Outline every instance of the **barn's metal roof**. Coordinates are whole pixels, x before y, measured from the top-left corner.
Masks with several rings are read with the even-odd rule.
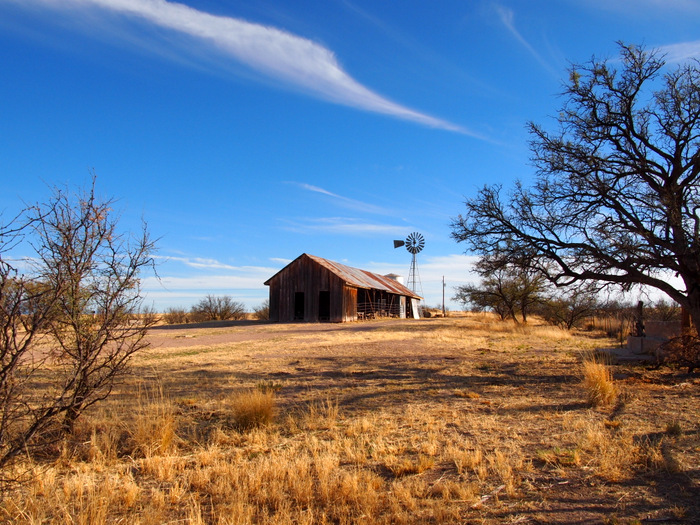
[[[307,254],[303,254],[299,258],[306,256],[327,269],[344,281],[347,285],[365,289],[374,289],[383,290],[394,294],[417,298],[421,297],[394,279],[367,271],[351,267],[316,256]],[[271,278],[264,284],[269,284]]]

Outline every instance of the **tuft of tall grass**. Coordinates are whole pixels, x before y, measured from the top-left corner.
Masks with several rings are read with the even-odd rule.
[[[487,456],[490,470],[499,477],[509,497],[515,497],[519,480],[518,472],[522,470],[524,465],[521,453],[516,447],[510,447],[509,450],[496,450]]]
[[[468,448],[464,449],[459,447],[454,446],[447,450],[448,456],[454,464],[458,474],[462,475],[476,470],[478,466],[482,464],[484,457],[482,449],[478,447]]]
[[[131,433],[132,449],[147,458],[157,455],[173,453],[177,447],[177,426],[176,411],[173,403],[164,393],[161,385],[150,390],[140,390],[138,397],[138,407]]]
[[[244,431],[264,426],[269,424],[273,421],[275,410],[275,394],[273,389],[259,389],[255,388],[241,391],[233,395],[229,402],[233,413],[234,423],[238,430]]]
[[[613,381],[612,374],[608,365],[599,358],[589,356],[584,358],[582,365],[583,381],[583,385],[586,392],[587,400],[590,405],[594,407],[607,406],[612,405],[617,397],[617,389]]]
[[[554,448],[539,450],[537,452],[537,458],[544,463],[552,468],[569,467],[577,467],[581,465],[582,461],[581,456],[581,452],[578,448],[564,449],[555,446]]]
[[[309,403],[302,417],[302,422],[303,426],[306,430],[331,429],[335,428],[339,414],[339,409],[338,400],[330,397],[326,397],[321,399],[315,400]]]

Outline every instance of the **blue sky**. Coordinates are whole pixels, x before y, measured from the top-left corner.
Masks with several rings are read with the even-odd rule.
[[[44,200],[52,186],[86,187],[95,170],[99,194],[117,199],[123,228],[136,229],[142,216],[158,241],[159,280],[149,277],[144,280],[149,302],[157,308],[191,305],[206,294],[228,294],[252,307],[268,296],[263,281],[304,252],[380,273],[408,274],[411,254],[391,243],[417,230],[427,242],[417,261],[427,304],[440,304],[444,275],[448,300],[454,287],[473,279],[463,247],[450,240],[449,220],[461,212],[463,200],[485,184],[532,180],[525,124],[531,120],[552,129],[569,63],[617,55],[616,40],[663,49],[672,65],[700,55],[700,0],[417,1],[385,2],[358,0],[167,1],[163,0],[0,0],[0,213],[9,218],[23,203]]]

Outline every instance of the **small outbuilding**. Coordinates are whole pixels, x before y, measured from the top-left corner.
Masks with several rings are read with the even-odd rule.
[[[312,255],[302,254],[264,283],[270,287],[269,294],[270,320],[278,322],[302,321],[307,322],[327,321],[332,322],[344,322],[383,317],[394,317],[398,318],[419,317],[419,308],[421,297],[399,282],[395,274],[384,276],[348,266]]]

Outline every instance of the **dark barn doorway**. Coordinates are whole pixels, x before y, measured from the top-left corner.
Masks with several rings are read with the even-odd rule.
[[[304,320],[305,301],[304,300],[304,292],[295,292],[294,297],[294,320]]]
[[[319,291],[319,321],[330,321],[330,291]]]

